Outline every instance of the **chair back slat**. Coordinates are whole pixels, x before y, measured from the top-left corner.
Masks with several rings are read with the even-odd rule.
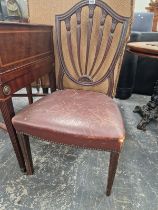
[[[116,26],[116,24],[115,20],[113,20],[111,27],[111,28],[108,39],[104,54],[104,55],[101,62],[99,66],[95,72],[92,77],[93,79],[95,77],[101,68],[105,60],[108,55],[108,53],[110,49],[113,39],[113,34],[115,30]],[[113,23],[115,22],[115,24]]]
[[[87,75],[88,60],[89,56],[90,45],[92,32],[93,23],[93,19],[94,13],[95,5],[90,5],[88,6],[89,8],[89,18],[87,26],[87,46],[86,55],[85,70],[85,75]]]
[[[83,73],[81,65],[81,44],[80,46],[81,40],[81,13],[82,9],[81,8],[76,11],[77,26],[77,36],[76,34],[77,38],[76,37],[77,41],[77,52],[78,62],[79,66],[80,74],[83,75]]]
[[[98,38],[96,50],[95,55],[95,57],[91,68],[89,74],[92,75],[93,70],[97,59],[99,54],[99,52],[101,45],[103,34],[104,26],[107,15],[107,12],[106,14],[105,10],[102,9],[102,15],[100,19],[100,26],[98,34]]]
[[[70,18],[67,18],[65,21],[66,28],[67,32],[67,43],[70,57],[72,65],[77,76],[79,77],[79,74],[77,70],[73,55],[72,48],[72,44],[71,33],[71,29]]]

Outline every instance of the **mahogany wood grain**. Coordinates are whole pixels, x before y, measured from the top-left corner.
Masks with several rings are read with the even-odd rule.
[[[8,23],[0,22],[0,107],[9,135],[21,169],[25,171],[25,166],[23,156],[21,151],[16,133],[12,125],[11,119],[14,115],[14,111],[11,99],[14,93],[23,88],[26,87],[29,98],[30,105],[33,101],[31,87],[31,83],[38,80],[42,76],[48,74],[51,82],[50,83],[52,93],[56,89],[55,78],[54,60],[53,37],[53,27],[46,25],[20,24],[22,23]],[[0,128],[6,128],[2,123]]]
[[[0,107],[4,121],[6,125],[7,130],[9,134],[13,147],[18,161],[20,168],[23,171],[25,171],[25,165],[23,157],[19,143],[16,132],[12,124],[11,120],[14,115],[15,115],[13,106],[11,98],[8,98],[8,99],[4,101],[0,101]]]

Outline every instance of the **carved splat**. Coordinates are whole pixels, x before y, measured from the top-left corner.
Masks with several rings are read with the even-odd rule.
[[[71,9],[67,12],[62,15],[56,15],[56,28],[57,44],[59,55],[59,59],[62,73],[59,74],[60,86],[63,80],[64,75],[68,78],[73,82],[79,85],[84,86],[92,86],[99,85],[107,80],[109,85],[107,94],[110,95],[112,94],[112,89],[114,85],[114,72],[116,64],[118,61],[119,57],[122,53],[123,48],[124,48],[128,30],[129,22],[129,17],[124,17],[119,15],[115,12],[106,4],[100,0],[96,0],[96,4],[90,6],[87,0],[82,0]],[[62,42],[63,34],[61,34],[61,23],[65,21],[67,45],[68,52],[64,56]],[[108,68],[104,67],[108,58],[113,43],[116,36],[119,36],[119,40],[115,49],[110,66]],[[92,36],[93,28],[96,23],[94,21],[96,22],[95,11],[99,9],[101,11],[100,16],[99,24],[96,29],[98,30],[95,42],[93,37],[93,44],[92,41]],[[72,41],[72,27],[74,30],[74,21],[71,20],[73,15],[76,19],[76,34],[76,39],[75,37],[77,49],[76,50],[77,54],[75,59],[73,47],[74,49],[74,38]],[[85,37],[87,41],[84,46],[85,52],[85,64],[83,61],[81,53],[83,49],[81,43],[82,36],[86,36]],[[91,45],[95,45],[94,59],[90,64],[88,59],[91,59],[90,53]],[[107,29],[109,33],[107,37],[107,41],[105,45],[102,44],[104,31]],[[108,30],[106,25],[106,21],[110,16],[111,22],[110,30]],[[84,13],[84,21],[82,18],[83,11],[87,6],[87,10],[88,8],[87,19]],[[65,60],[69,55],[71,66],[67,65]],[[82,27],[86,27],[87,34],[82,33]],[[115,33],[117,27],[120,27],[120,34]],[[103,53],[100,58],[100,53],[101,49]],[[99,58],[99,64],[97,63]],[[71,26],[73,22],[73,27]],[[108,25],[109,28],[109,22]]]

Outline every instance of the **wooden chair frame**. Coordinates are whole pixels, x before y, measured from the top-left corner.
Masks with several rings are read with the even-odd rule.
[[[127,35],[131,18],[132,17],[124,17],[118,14],[114,11],[105,3],[100,0],[96,0],[95,5],[90,5],[88,0],[83,0],[78,3],[67,12],[62,15],[56,15],[56,28],[57,46],[59,55],[60,69],[58,79],[59,89],[63,90],[64,88],[63,79],[65,74],[72,82],[78,85],[85,87],[90,86],[92,87],[100,84],[107,80],[109,85],[107,93],[108,96],[112,97],[113,90],[114,84],[114,72],[116,64],[119,58],[122,54],[125,46],[125,42],[127,42]],[[94,61],[90,71],[87,71],[88,62],[90,45],[91,35],[93,24],[93,19],[94,11],[96,7],[101,8],[102,12],[102,16],[100,19],[100,23],[97,44]],[[122,23],[122,27],[121,36],[118,45],[111,64],[109,68],[101,78],[97,80],[93,80],[100,70],[104,62],[108,55],[113,39],[114,33],[118,23]],[[81,12],[83,7],[85,7],[86,5],[89,9],[89,14],[87,28],[87,41],[86,60],[85,67],[83,70],[81,67],[80,42],[81,44]],[[20,132],[22,133],[19,133],[21,146],[26,166],[28,176],[29,175],[33,174],[33,166],[30,147],[28,134]],[[120,151],[106,150],[110,152],[110,158],[108,178],[106,194],[108,196],[110,195],[118,163],[119,155]],[[99,66],[95,72],[94,70],[94,66],[99,54],[100,49],[103,35],[103,29],[107,16],[110,16],[112,19],[111,29],[109,34],[108,39],[103,58]],[[67,67],[65,63],[63,54],[62,50],[61,37],[61,22],[63,21],[65,22],[68,51],[73,69],[76,75],[77,79],[73,77],[73,76]],[[77,70],[73,56],[72,48],[71,31],[71,17],[76,13],[77,29],[76,35],[77,47],[77,52],[79,68],[79,71]]]

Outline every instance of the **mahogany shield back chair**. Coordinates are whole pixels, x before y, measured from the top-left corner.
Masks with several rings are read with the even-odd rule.
[[[119,155],[125,138],[124,128],[120,112],[117,106],[111,97],[114,96],[123,55],[125,46],[129,36],[133,12],[133,0],[105,0],[104,2],[100,0],[96,0],[94,4],[90,4],[89,0],[83,0],[78,3],[67,12],[61,15],[56,15],[56,36],[59,59],[58,84],[59,90],[43,98],[21,111],[14,117],[12,121],[15,128],[20,137],[19,139],[24,157],[28,176],[33,173],[33,167],[29,142],[29,135],[46,141],[88,149],[104,150],[110,152],[110,157],[109,170],[106,195],[110,195],[118,162]]]

